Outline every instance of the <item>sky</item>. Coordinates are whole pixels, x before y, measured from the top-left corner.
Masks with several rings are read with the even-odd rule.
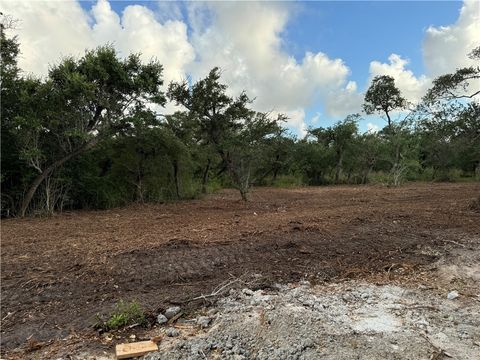
[[[227,1],[205,2],[117,1],[100,0],[88,1],[24,1],[2,0],[1,11],[20,20],[15,32],[21,44],[20,67],[26,72],[45,77],[50,65],[69,55],[81,56],[85,50],[111,42],[123,57],[131,53],[142,53],[143,60],[158,59],[164,66],[165,84],[184,79],[197,80],[205,76],[212,67],[219,66],[222,70],[222,81],[228,85],[232,97],[244,90],[255,99],[254,110],[286,114],[289,118],[287,126],[294,135],[303,136],[309,127],[330,126],[351,113],[361,113],[364,94],[374,75],[392,75],[403,95],[411,102],[419,101],[435,77],[472,64],[466,55],[480,43],[480,1],[377,1],[241,2]],[[380,116],[364,115],[359,127],[361,131],[377,130],[386,124]],[[178,109],[169,103],[162,112],[169,113]]]

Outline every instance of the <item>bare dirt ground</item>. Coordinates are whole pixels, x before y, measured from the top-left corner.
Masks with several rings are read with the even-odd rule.
[[[277,283],[284,284],[308,280],[313,284],[338,283],[345,280],[364,281],[380,284],[425,285],[446,291],[454,273],[468,271],[461,268],[463,257],[455,256],[455,263],[448,260],[459,250],[476,252],[480,243],[480,213],[468,208],[469,201],[480,194],[480,184],[421,184],[417,183],[395,188],[376,186],[347,186],[289,189],[258,188],[254,190],[249,203],[239,202],[236,191],[223,191],[200,200],[161,205],[141,205],[105,211],[84,211],[70,212],[48,218],[2,220],[1,245],[2,354],[10,358],[54,358],[85,349],[111,352],[112,343],[106,343],[92,328],[97,313],[107,314],[120,299],[128,300],[135,299],[154,317],[172,303],[181,305],[187,315],[198,310],[205,303],[189,300],[201,294],[208,294],[220,284],[230,279],[249,278],[248,287],[253,290],[268,289]],[[476,285],[465,280],[461,285],[462,296],[474,299],[478,294]],[[149,329],[133,329],[119,335],[118,341],[134,332],[139,337]]]

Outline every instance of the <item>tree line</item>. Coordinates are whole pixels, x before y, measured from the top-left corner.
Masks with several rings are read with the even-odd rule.
[[[420,105],[407,104],[393,78],[385,75],[374,78],[365,96],[363,113],[384,115],[388,123],[380,131],[363,133],[359,130],[360,114],[352,114],[330,127],[310,128],[305,138],[296,138],[285,129],[286,116],[254,111],[253,102],[246,92],[231,96],[226,85],[221,82],[221,69],[214,67],[206,77],[196,82],[171,82],[163,92],[163,66],[156,61],[142,62],[138,53],[122,59],[111,45],[88,51],[80,58],[68,57],[51,66],[45,79],[24,75],[18,65],[19,46],[17,38],[6,36],[6,24],[1,25],[1,196],[2,216],[24,216],[28,214],[49,214],[67,208],[110,208],[134,202],[163,202],[178,199],[189,199],[222,187],[235,187],[245,201],[252,185],[298,186],[302,185],[386,183],[396,185],[408,180],[447,181],[463,179],[480,179],[480,107],[477,96],[479,91],[470,87],[480,78],[480,67],[463,68],[435,79]],[[164,116],[161,109],[168,101],[176,104],[183,110]],[[480,61],[480,47],[473,50],[469,57]]]

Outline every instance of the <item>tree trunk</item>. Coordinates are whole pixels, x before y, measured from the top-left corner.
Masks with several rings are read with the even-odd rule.
[[[391,119],[389,114],[388,111],[385,111],[387,117],[388,125],[389,130],[391,130]]]
[[[179,176],[178,172],[179,168],[178,164],[178,160],[174,160],[173,163],[174,177],[175,189],[177,198],[180,199],[179,182]]]
[[[24,198],[19,212],[20,216],[20,217],[24,217],[28,208],[29,205],[36,191],[40,185],[59,165],[56,165],[56,162],[45,169],[43,172],[36,177],[31,185]],[[64,160],[67,161],[68,159]]]
[[[373,166],[372,165],[368,167],[366,171],[365,169],[362,179],[362,184],[367,184],[369,175],[372,170]]]
[[[248,200],[248,189],[241,188],[239,189],[241,196],[242,200],[245,202],[249,201]]]
[[[248,193],[250,186],[250,164],[245,165],[243,159],[238,162],[240,163],[234,163],[231,159],[227,159],[228,163],[227,164],[229,173],[235,187],[239,190],[241,197],[243,201],[248,201]]]
[[[19,213],[20,217],[24,217],[31,201],[41,183],[56,169],[72,158],[88,150],[97,144],[99,138],[94,138],[94,139],[71,153],[56,161],[49,166],[41,173],[36,177],[31,185],[24,198],[21,205]]]
[[[207,193],[207,188],[206,188],[208,181],[208,176],[211,164],[211,160],[209,157],[207,164],[207,165],[204,171],[202,181],[202,193],[205,194]]]
[[[275,183],[276,180],[278,175],[279,169],[278,167],[275,167],[273,174],[272,183]]]
[[[144,199],[143,180],[143,176],[140,172],[137,174],[136,185],[137,191],[136,198],[136,202],[143,204],[144,203]]]
[[[395,147],[395,157],[393,167],[393,171],[395,171],[400,165],[400,143],[397,143]]]
[[[338,184],[339,182],[340,177],[342,173],[343,167],[342,162],[343,164],[343,152],[340,152],[338,161],[336,166],[335,179],[335,183]]]

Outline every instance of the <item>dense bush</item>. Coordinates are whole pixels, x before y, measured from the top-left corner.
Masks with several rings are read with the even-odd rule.
[[[309,129],[306,137],[299,139],[286,133],[283,114],[273,118],[268,114],[251,110],[252,102],[244,91],[236,97],[230,96],[226,85],[221,83],[219,69],[215,68],[197,83],[171,83],[166,94],[161,91],[163,67],[156,62],[142,64],[137,54],[121,59],[113,47],[108,46],[89,51],[80,59],[66,58],[52,68],[45,79],[25,78],[17,67],[18,45],[16,38],[9,38],[1,28],[1,156],[2,216],[32,214],[43,215],[66,209],[102,209],[126,205],[133,202],[164,202],[191,198],[225,187],[235,187],[246,201],[251,184],[283,187],[312,185],[377,183],[399,185],[406,181],[461,181],[480,178],[480,105],[474,100],[465,102],[463,94],[456,96],[453,92],[466,88],[462,76],[439,77],[418,108],[409,109],[391,77],[377,76],[367,92],[364,108],[367,113],[381,112],[388,120],[386,127],[377,133],[363,133],[359,131],[360,114],[353,114],[332,126]],[[184,111],[165,116],[151,108],[160,109],[168,99],[183,106]],[[403,121],[391,121],[393,110],[406,115]],[[466,72],[478,77],[480,69],[471,67]]]

